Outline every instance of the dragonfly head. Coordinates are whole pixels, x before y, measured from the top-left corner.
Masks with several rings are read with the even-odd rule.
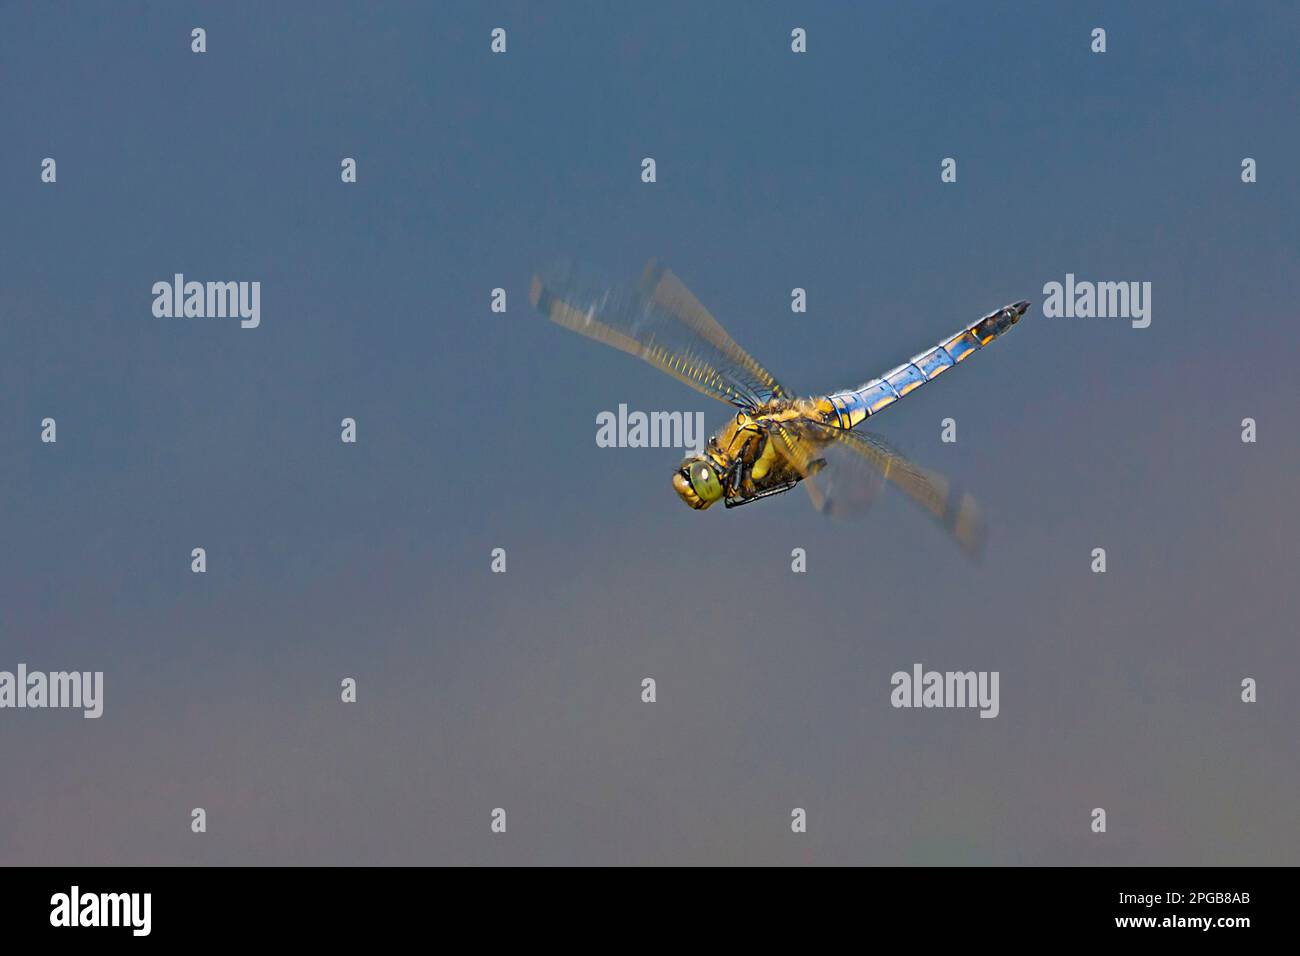
[[[706,456],[700,455],[686,458],[672,478],[674,490],[693,509],[704,510],[723,496],[723,487],[713,464]]]

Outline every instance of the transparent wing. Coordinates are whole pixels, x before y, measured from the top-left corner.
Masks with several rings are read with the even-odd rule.
[[[815,508],[836,517],[858,513],[870,506],[885,483],[895,486],[930,515],[948,533],[969,557],[978,557],[982,551],[987,529],[976,501],[943,476],[913,463],[876,434],[844,430],[805,419],[797,419],[774,426],[772,436],[779,454],[785,457],[802,476]]]
[[[675,276],[652,261],[646,267],[640,283],[634,287],[609,283],[576,269],[554,269],[534,277],[530,293],[533,305],[557,324],[634,355],[713,398],[744,408],[752,408],[770,399],[789,397],[773,376],[744,351]]]

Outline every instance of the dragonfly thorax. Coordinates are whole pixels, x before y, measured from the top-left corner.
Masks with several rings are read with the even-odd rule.
[[[797,483],[800,476],[777,455],[775,446],[769,439],[768,429],[776,422],[790,417],[794,412],[793,403],[783,403],[782,409],[756,409],[752,412],[741,411],[709,440],[703,453],[684,459],[673,477],[674,488],[686,504],[696,510],[703,510],[720,499],[729,507],[787,490]]]

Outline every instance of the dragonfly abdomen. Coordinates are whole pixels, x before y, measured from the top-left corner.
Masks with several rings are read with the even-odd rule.
[[[1004,333],[1021,319],[1031,303],[1027,301],[1020,301],[1004,307],[972,324],[930,349],[917,355],[884,375],[857,388],[837,392],[827,397],[838,416],[840,428],[850,429],[960,362]]]

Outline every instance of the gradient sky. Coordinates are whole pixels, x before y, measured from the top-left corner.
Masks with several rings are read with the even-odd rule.
[[[1300,222],[1300,13],[1284,3],[812,5],[557,3],[395,4],[7,3],[0,14],[0,668],[104,670],[105,717],[62,711],[0,711],[0,864],[690,863],[1295,864],[1300,861],[1295,483],[1300,464],[1295,354]],[[670,490],[678,451],[597,448],[595,414],[615,409],[706,411],[711,428],[729,412],[646,366],[555,327],[527,309],[531,271],[562,257],[634,277],[649,256],[665,260],[749,351],[798,392],[857,385],[1010,300],[1030,298],[1030,317],[991,349],[880,416],[881,434],[978,496],[993,526],[984,562],[974,566],[897,496],[857,524],[823,521],[799,491],[740,511],[690,513]],[[891,709],[889,675],[912,666],[1001,671],[1001,715]],[[179,271],[191,279],[261,281],[262,324],[153,318],[151,285]],[[1065,276],[1153,283],[1153,323],[1042,317],[1042,287]],[[494,26],[510,31],[506,56],[487,51]],[[808,29],[808,55],[789,52],[791,27]],[[358,445],[338,441],[342,417],[358,419]],[[341,157],[358,159],[359,183],[339,182]],[[493,547],[508,549],[508,574],[488,573]],[[342,677],[359,680],[357,704],[338,702]],[[1089,833],[1089,810],[1107,808],[1109,832]],[[808,289],[808,314],[790,314],[792,287]],[[207,28],[208,53],[189,52],[191,27]],[[39,443],[43,417],[58,419],[58,444]],[[939,420],[957,419],[959,443],[940,443]],[[43,157],[58,159],[58,184],[38,181]],[[939,183],[944,156],[958,158],[958,183]],[[1258,704],[1238,701],[1245,676],[1259,680]],[[658,183],[640,183],[641,157],[656,157]],[[790,573],[791,548],[807,549],[809,573]],[[1089,573],[1092,548],[1107,548],[1109,572]],[[794,806],[808,809],[808,834],[789,832]],[[640,703],[642,677],[657,678],[659,702]],[[507,314],[488,311],[494,286],[509,291]],[[1244,416],[1258,419],[1259,443],[1239,441]],[[509,811],[507,835],[488,832],[496,806]],[[1107,28],[1109,52],[1088,51],[1094,26]],[[207,575],[188,570],[195,546],[208,549]],[[1244,156],[1258,160],[1259,182],[1239,181]],[[188,830],[196,806],[208,810],[208,834]]]

